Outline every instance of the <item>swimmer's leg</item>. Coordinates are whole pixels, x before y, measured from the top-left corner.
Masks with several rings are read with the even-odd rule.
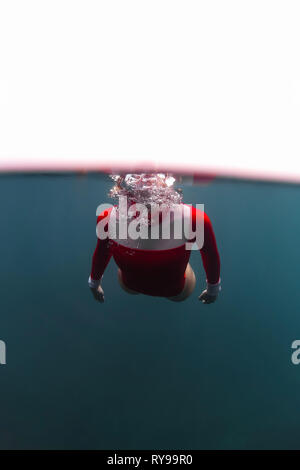
[[[123,290],[132,295],[137,295],[140,293],[128,288],[124,283],[122,277],[122,273],[120,269],[118,269],[118,280]]]
[[[168,299],[176,302],[180,302],[183,301],[192,294],[196,284],[196,278],[193,270],[189,263],[188,263],[185,273],[185,284],[183,290],[177,295],[172,297],[168,297]]]

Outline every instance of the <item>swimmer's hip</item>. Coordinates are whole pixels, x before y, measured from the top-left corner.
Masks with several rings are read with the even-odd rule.
[[[191,295],[194,290],[196,283],[196,278],[193,270],[189,262],[185,270],[184,279],[184,286],[180,293],[174,296],[167,296],[152,294],[150,288],[149,292],[140,292],[129,287],[128,287],[124,281],[121,269],[118,269],[118,278],[120,285],[124,291],[132,295],[136,295],[140,293],[144,293],[146,295],[151,295],[164,297],[175,302],[179,302],[183,301]],[[168,278],[166,278],[164,282],[168,283]]]

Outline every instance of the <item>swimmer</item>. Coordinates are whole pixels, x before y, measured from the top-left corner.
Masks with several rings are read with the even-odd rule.
[[[206,275],[206,287],[198,298],[205,304],[213,303],[217,298],[221,288],[220,275],[220,260],[215,237],[211,222],[206,213],[197,208],[182,203],[182,194],[173,188],[174,178],[164,174],[129,174],[131,175],[113,177],[116,183],[110,193],[111,197],[119,198],[119,206],[113,206],[101,212],[97,219],[97,231],[98,239],[92,260],[92,266],[88,284],[95,299],[100,302],[104,302],[104,292],[102,286],[102,276],[112,256],[118,267],[118,281],[123,290],[130,295],[141,294],[160,297],[176,302],[181,302],[187,299],[195,289],[196,279],[194,272],[189,262],[192,246],[198,245]],[[126,199],[126,237],[119,232],[122,222],[124,227],[124,216],[121,215],[120,202],[121,198]],[[198,227],[202,227],[199,232],[203,236],[197,237]]]

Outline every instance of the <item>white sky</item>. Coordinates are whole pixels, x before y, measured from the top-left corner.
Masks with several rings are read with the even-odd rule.
[[[103,168],[115,165],[143,166],[146,162],[158,168],[213,171],[218,174],[300,181],[300,0],[104,0],[0,0],[0,170],[15,169]]]

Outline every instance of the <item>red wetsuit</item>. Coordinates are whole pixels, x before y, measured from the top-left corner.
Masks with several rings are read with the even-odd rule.
[[[93,255],[90,278],[91,282],[99,282],[112,256],[122,273],[122,279],[125,285],[130,289],[147,295],[169,297],[176,296],[183,290],[185,281],[185,272],[190,256],[190,249],[186,249],[185,242],[181,240],[177,241],[174,247],[174,241],[165,242],[161,250],[161,240],[156,240],[156,249],[153,249],[153,242],[144,241],[142,249],[135,246],[128,246],[125,242],[108,237],[104,239],[98,239],[96,248]],[[214,289],[220,282],[220,260],[215,237],[209,217],[203,212],[193,207],[181,204],[187,210],[194,229],[197,220],[202,218],[204,229],[204,242],[200,251],[206,275],[207,285]],[[102,221],[107,232],[112,209],[110,209],[101,213],[97,220],[97,224]]]

